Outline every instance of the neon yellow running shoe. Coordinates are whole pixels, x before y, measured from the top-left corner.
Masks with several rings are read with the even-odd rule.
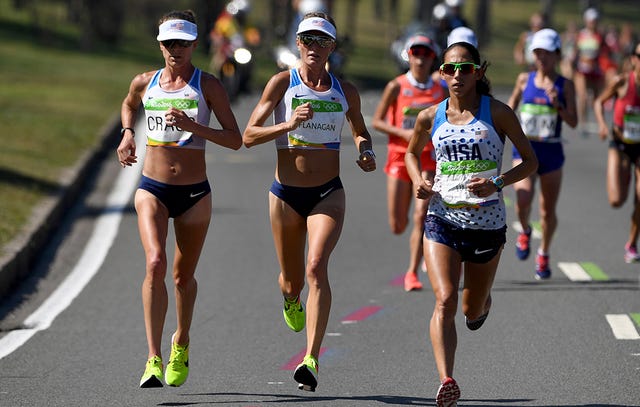
[[[284,305],[283,312],[284,319],[289,328],[295,332],[299,332],[304,329],[305,326],[306,316],[304,308],[304,304],[298,297],[292,300],[285,297],[284,301]]]
[[[168,364],[165,373],[165,381],[167,385],[176,387],[181,385],[186,381],[189,371],[189,353],[188,344],[184,346],[178,344],[174,342],[175,332],[172,338],[172,346],[169,363]]]
[[[154,356],[148,359],[144,373],[140,381],[140,388],[146,388],[163,387],[162,380],[162,374],[163,368],[162,359],[158,356]]]
[[[306,355],[303,360],[302,363],[297,366],[294,372],[294,379],[298,384],[298,388],[302,390],[314,392],[317,386],[318,368],[318,362],[316,358],[311,355]]]

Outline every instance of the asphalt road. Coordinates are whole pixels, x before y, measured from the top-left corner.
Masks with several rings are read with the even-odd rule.
[[[373,136],[381,167],[374,173],[364,173],[355,165],[356,152],[345,127],[342,154],[342,177],[347,196],[347,215],[342,237],[329,265],[334,305],[320,361],[319,387],[315,393],[298,391],[291,372],[305,346],[305,333],[291,333],[283,322],[277,280],[278,269],[268,222],[267,195],[275,164],[275,146],[268,144],[235,152],[208,145],[208,172],[213,188],[214,216],[198,272],[199,294],[191,338],[191,372],[187,383],[180,388],[138,389],[138,383],[147,356],[140,296],[144,262],[129,190],[139,175],[139,168],[121,170],[113,153],[106,162],[96,164],[93,184],[79,199],[68,220],[54,237],[31,278],[0,306],[0,406],[368,406],[401,405],[433,406],[438,380],[427,331],[434,300],[427,282],[423,292],[404,293],[399,281],[407,265],[407,233],[396,237],[387,230],[384,163],[385,137]],[[608,206],[605,187],[606,146],[594,136],[585,138],[568,131],[563,189],[558,208],[560,223],[552,249],[553,278],[546,282],[534,281],[534,256],[522,263],[514,255],[515,230],[511,227],[494,288],[492,313],[481,331],[469,332],[458,315],[458,346],[455,375],[463,393],[459,406],[640,406],[640,324],[639,265],[626,265],[622,259],[631,205],[615,210]],[[234,109],[242,129],[257,98],[253,96],[240,99]],[[171,284],[167,279],[171,297],[164,338],[166,357],[175,322]],[[362,93],[364,114],[370,119],[380,94]],[[513,199],[513,188],[506,188],[505,197]],[[516,219],[509,205],[510,222]]]

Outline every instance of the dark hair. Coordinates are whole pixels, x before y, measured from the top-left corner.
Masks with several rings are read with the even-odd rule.
[[[316,12],[312,12],[308,13],[303,16],[303,20],[308,18],[317,17],[321,18],[328,21],[329,22],[336,28],[336,35],[337,33],[337,27],[332,17],[326,13],[317,11]]]
[[[196,24],[195,14],[192,10],[188,9],[187,10],[179,11],[174,10],[167,13],[160,18],[158,25],[160,25],[165,22],[169,20],[174,20],[179,19],[188,21]]]
[[[443,51],[442,56],[442,61],[444,62],[445,56],[449,51],[455,47],[463,47],[471,54],[473,62],[478,65],[480,65],[482,70],[484,71],[489,65],[487,61],[482,62],[481,59],[480,54],[477,48],[471,44],[467,42],[457,42],[450,45]],[[483,72],[483,74],[482,78],[476,82],[476,89],[477,93],[493,97],[491,93],[491,85],[489,80]]]

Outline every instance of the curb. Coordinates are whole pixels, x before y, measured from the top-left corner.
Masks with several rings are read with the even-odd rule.
[[[99,141],[93,148],[86,151],[79,159],[73,167],[63,170],[59,180],[60,188],[54,194],[44,198],[42,202],[35,207],[29,220],[20,233],[4,247],[0,260],[0,299],[10,292],[15,285],[30,274],[34,261],[47,244],[53,231],[58,228],[69,209],[77,202],[77,198],[86,185],[88,177],[91,173],[90,169],[98,161],[102,160],[108,151],[113,148],[120,135],[120,115],[116,114],[99,131]]]

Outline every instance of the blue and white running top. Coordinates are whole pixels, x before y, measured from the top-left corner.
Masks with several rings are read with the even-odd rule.
[[[345,120],[345,115],[348,108],[348,104],[338,80],[330,73],[332,84],[329,90],[321,92],[315,91],[304,84],[299,75],[298,70],[294,68],[290,70],[290,84],[283,97],[274,110],[274,124],[288,121],[296,107],[307,102],[311,102],[313,111],[313,118],[300,124],[297,128],[284,135],[278,137],[275,141],[277,149],[299,148],[306,149],[321,149],[340,150],[342,128]]]
[[[173,107],[183,111],[193,120],[200,124],[209,126],[211,112],[207,104],[201,89],[201,71],[196,68],[188,84],[180,90],[168,91],[161,88],[159,83],[162,69],[158,70],[153,76],[142,99],[146,118],[146,127],[147,145],[153,146],[176,147],[205,150],[206,140],[191,133],[183,130],[176,126],[168,125],[165,120],[165,113],[168,108]]]
[[[501,172],[504,141],[494,128],[490,109],[491,97],[483,95],[477,115],[470,123],[463,125],[455,125],[447,122],[446,111],[449,99],[439,103],[434,120],[431,136],[436,156],[437,166],[433,189],[435,193],[430,200],[428,214],[436,216],[458,227],[472,229],[498,229],[504,227],[506,223],[505,208],[501,191],[486,197],[481,198],[469,192],[466,187],[469,180],[474,177],[489,178]]]
[[[562,121],[556,108],[554,108],[545,90],[536,86],[535,81],[536,71],[530,73],[522,95],[522,103],[519,113],[520,122],[524,133],[531,140],[545,142],[561,142],[561,137]],[[565,77],[558,76],[554,83],[560,104],[565,106],[564,89]]]

